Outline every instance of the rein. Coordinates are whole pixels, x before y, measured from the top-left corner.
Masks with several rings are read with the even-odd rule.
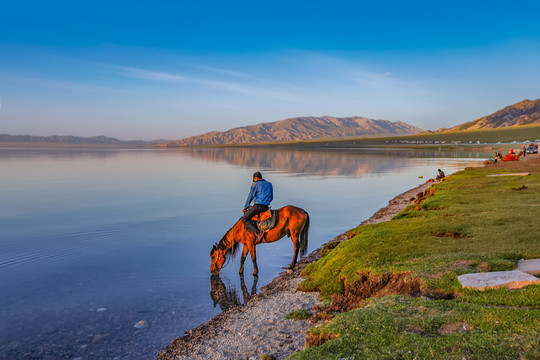
[[[232,234],[232,238],[230,250],[232,253],[232,249],[234,245],[234,225],[231,229]],[[226,261],[223,267],[227,266],[230,261],[232,257],[232,255],[230,256],[226,256]]]
[[[232,253],[232,249],[234,245],[234,225],[231,229],[232,236],[232,240],[230,245],[230,250]],[[222,266],[223,268],[227,266],[230,261],[232,257],[233,256],[226,256],[226,260],[223,266]]]

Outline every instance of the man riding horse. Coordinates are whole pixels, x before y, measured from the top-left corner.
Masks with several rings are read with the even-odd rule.
[[[255,172],[253,175],[253,180],[243,211],[244,214],[241,219],[244,224],[247,231],[258,234],[260,233],[259,229],[255,226],[251,220],[252,217],[261,213],[269,209],[269,205],[273,199],[273,187],[271,183],[265,180],[260,172]],[[250,206],[253,201],[253,206]]]
[[[273,199],[273,188],[271,183],[263,179],[261,172],[254,172],[253,177],[253,182],[243,210],[244,214],[227,232],[219,242],[214,244],[210,254],[211,261],[210,270],[213,275],[218,275],[227,260],[235,256],[239,245],[242,244],[242,252],[239,273],[243,275],[246,256],[250,253],[253,264],[253,275],[259,274],[256,259],[256,245],[263,243],[272,243],[286,236],[291,238],[294,248],[293,258],[288,268],[293,269],[296,264],[298,256],[303,257],[307,250],[309,226],[309,214],[303,209],[290,205],[274,210],[271,219],[261,225],[264,231],[259,231],[251,220],[253,216],[260,214],[268,210],[270,203]],[[249,207],[253,201],[253,207]]]

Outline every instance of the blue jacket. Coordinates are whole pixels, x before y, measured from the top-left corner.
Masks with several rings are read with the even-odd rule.
[[[269,205],[273,199],[273,187],[271,183],[263,179],[261,179],[253,183],[251,187],[245,204],[243,209],[249,209],[252,200],[254,204]]]

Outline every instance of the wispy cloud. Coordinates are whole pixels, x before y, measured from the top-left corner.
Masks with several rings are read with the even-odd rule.
[[[388,72],[381,74],[382,73],[370,72],[369,71],[354,69],[349,70],[348,72],[353,80],[364,83],[369,84],[379,83],[388,78],[394,74],[392,72]]]
[[[226,75],[229,75],[237,77],[244,78],[254,79],[255,78],[247,74],[231,70],[201,65],[195,64],[190,65],[192,66],[201,69],[209,71]]]
[[[118,70],[118,74],[134,78],[153,81],[160,82],[182,82],[188,80],[188,78],[184,76],[177,74],[162,72],[155,71],[137,68],[131,67],[111,65],[106,65],[110,67]]]
[[[209,66],[205,66],[196,64],[191,66],[198,68],[208,71],[221,74],[240,78],[253,81],[253,82],[277,86],[281,88],[296,89],[301,89],[297,86],[286,83],[280,82],[275,80],[254,76],[249,74],[243,73],[237,71],[219,68]]]
[[[36,84],[37,85],[48,87],[63,88],[61,89],[80,91],[100,92],[123,93],[131,93],[131,91],[123,89],[112,87],[79,83],[47,78],[38,78],[14,75],[10,74],[4,74],[0,73],[0,78],[10,81],[22,83]]]
[[[171,72],[165,72],[139,68],[114,65],[106,65],[107,67],[115,69],[117,74],[121,76],[154,82],[159,82],[176,83],[195,86],[199,86],[221,91],[248,94],[260,94],[276,96],[290,96],[293,95],[280,89],[270,89],[253,82],[248,83],[236,81],[228,81],[219,79],[190,76]],[[232,71],[213,68],[207,68],[205,69],[250,80],[254,80],[254,78],[248,75]]]

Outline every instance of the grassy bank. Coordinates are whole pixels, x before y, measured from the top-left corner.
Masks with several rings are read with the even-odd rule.
[[[336,316],[329,322],[309,330],[308,339],[314,346],[294,355],[290,359],[329,359],[333,358],[382,359],[448,358],[453,359],[540,359],[540,285],[532,285],[521,291],[491,290],[483,292],[463,289],[457,280],[457,275],[474,272],[512,270],[519,259],[540,258],[540,220],[540,158],[535,160],[468,169],[453,175],[445,182],[434,185],[427,199],[397,215],[392,221],[373,225],[363,225],[349,231],[349,240],[330,250],[319,261],[305,268],[306,279],[301,285],[302,290],[320,291],[329,305],[326,312]],[[490,174],[529,171],[530,176],[486,177]],[[356,310],[338,312],[359,306]]]

